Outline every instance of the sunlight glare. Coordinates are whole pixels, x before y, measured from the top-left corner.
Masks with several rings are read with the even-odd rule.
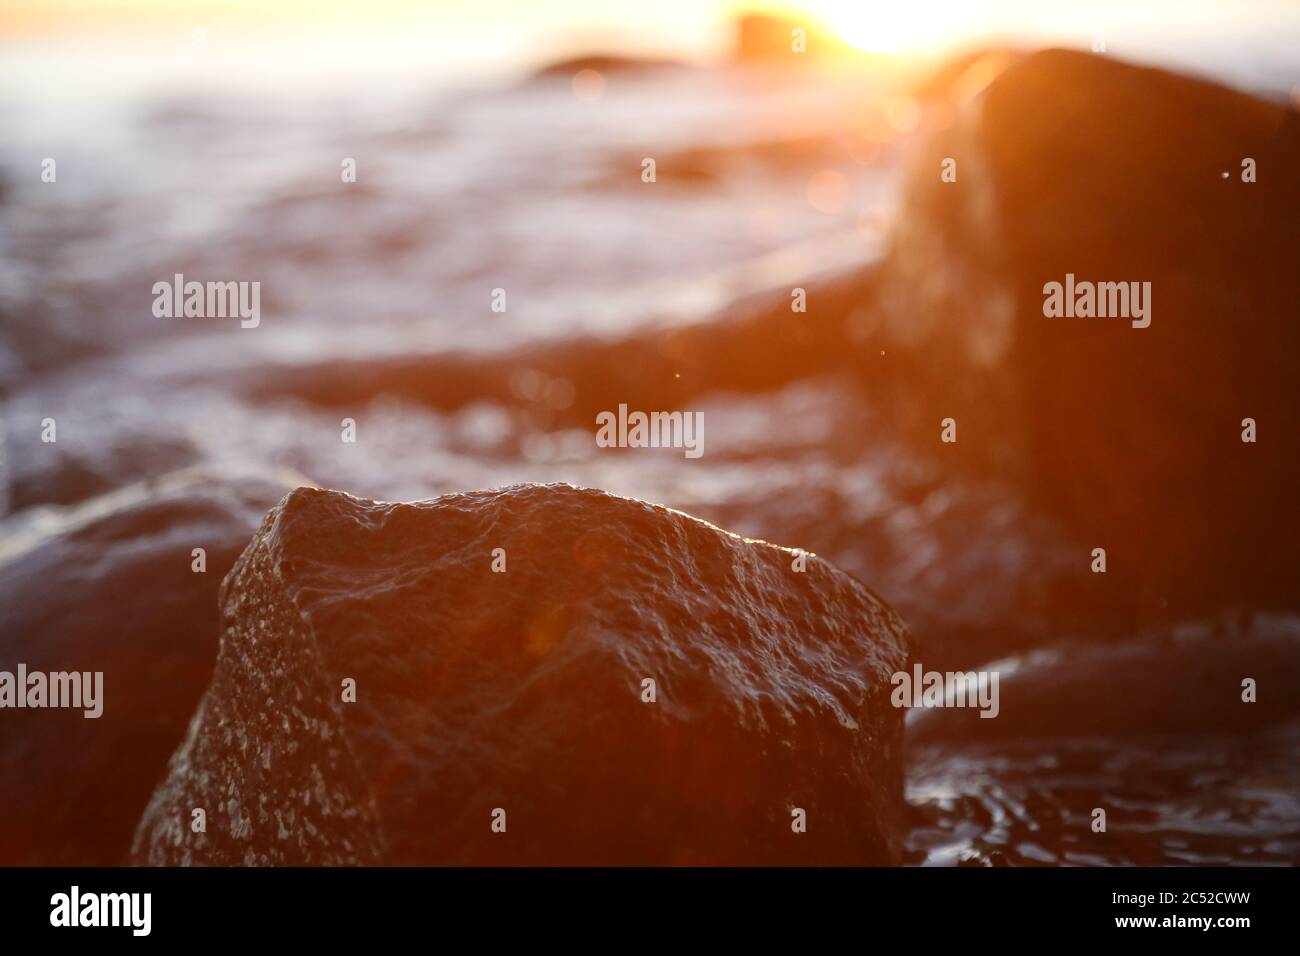
[[[893,54],[931,46],[951,32],[952,4],[927,0],[819,0],[808,0],[807,10],[820,19],[847,43],[863,52]]]

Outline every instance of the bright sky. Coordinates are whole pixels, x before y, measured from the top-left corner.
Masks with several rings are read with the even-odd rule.
[[[321,67],[383,68],[398,63],[442,64],[458,70],[604,50],[714,57],[730,47],[734,14],[754,8],[825,25],[851,45],[872,52],[933,54],[993,36],[1086,46],[1100,33],[1119,54],[1161,46],[1196,56],[1196,42],[1234,48],[1240,57],[1287,58],[1286,44],[1300,36],[1300,0],[299,0],[0,0],[0,41],[75,41],[112,46],[123,33],[162,37],[156,56],[166,60],[170,47],[187,46],[194,31],[202,31],[228,51],[240,46],[250,62],[275,60],[295,53],[317,58]],[[1250,34],[1259,50],[1239,39]]]
[[[717,23],[739,8],[764,8],[795,16],[807,10],[865,45],[895,47],[916,42],[929,42],[980,28],[1058,29],[1076,24],[1083,30],[1090,21],[1172,25],[1238,22],[1273,16],[1297,5],[1289,0],[977,0],[628,0],[6,0],[0,7],[0,35],[60,32],[75,29],[191,23],[214,25],[287,23],[320,27],[428,21],[441,23],[450,31],[525,27],[564,30],[611,26],[632,32],[648,29],[656,35],[684,34],[705,24]]]

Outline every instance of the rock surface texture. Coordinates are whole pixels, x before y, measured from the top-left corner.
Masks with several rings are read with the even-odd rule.
[[[678,512],[597,491],[548,484],[455,495],[418,503],[380,503],[315,489],[298,489],[273,509],[222,587],[223,633],[216,676],[136,835],[135,858],[149,864],[269,864],[884,863],[896,861],[903,832],[901,714],[889,705],[889,676],[911,660],[910,638],[897,614],[855,580],[811,555],[803,572],[792,570],[797,553],[735,536]],[[190,827],[194,808],[207,812],[206,834]],[[356,681],[356,702],[343,701],[348,678]],[[806,813],[806,832],[795,832],[796,808]],[[497,548],[504,551],[505,571],[492,570]]]

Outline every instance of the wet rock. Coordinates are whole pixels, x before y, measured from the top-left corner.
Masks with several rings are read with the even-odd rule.
[[[677,512],[595,491],[550,484],[454,495],[414,504],[368,502],[335,492],[299,489],[272,511],[222,587],[223,638],[214,680],[137,833],[133,858],[148,864],[884,863],[895,860],[901,837],[900,714],[888,702],[889,676],[911,657],[905,626],[889,607],[855,581],[814,556],[803,573],[792,570],[793,552],[737,537]],[[206,810],[207,833],[191,832],[192,810]],[[806,833],[792,831],[795,808],[806,811]],[[505,571],[492,571],[495,548],[504,549]],[[492,831],[495,810],[504,811],[505,832]],[[355,702],[343,701],[347,679],[355,680]]]
[[[920,156],[878,288],[882,324],[863,340],[865,364],[884,338],[891,343],[908,392],[898,418],[925,446],[938,449],[939,422],[949,416],[959,422],[958,444],[941,449],[951,462],[1012,478],[1069,527],[1086,548],[1107,548],[1109,593],[1150,616],[1249,602],[1292,605],[1300,594],[1300,568],[1291,556],[1300,521],[1292,500],[1300,468],[1292,438],[1300,428],[1300,325],[1295,321],[1300,281],[1294,257],[1300,186],[1289,172],[1300,159],[1300,124],[1293,110],[1203,81],[1078,53],[1051,51],[1028,57],[1003,71]],[[1069,275],[1082,282],[1150,282],[1150,326],[1135,327],[1131,318],[1047,317],[1045,286]],[[1258,442],[1241,441],[1246,417],[1258,423]],[[956,182],[941,181],[943,159],[956,160]],[[1247,159],[1254,161],[1257,181],[1243,181]]]
[[[301,478],[238,470],[187,470],[86,500],[75,507],[32,509],[0,524],[0,669],[14,674],[21,663],[31,672],[102,672],[102,716],[88,720],[81,709],[6,709],[0,715],[6,729],[0,736],[0,865],[115,865],[123,862],[135,827],[210,678],[217,651],[218,617],[214,607],[220,580],[233,563],[267,507]],[[207,573],[193,572],[191,551],[206,548]]]
[[[11,425],[9,440],[9,510],[16,511],[39,504],[73,504],[147,477],[179,470],[193,463],[197,456],[191,444],[182,437],[150,435],[141,429],[134,433],[129,428],[110,436],[92,436],[83,442],[65,434],[58,443],[41,443],[39,429],[31,426],[21,441]]]
[[[1293,795],[1300,786],[1300,620],[1294,613],[1227,617],[1109,644],[1073,642],[986,664],[978,670],[999,673],[998,716],[986,720],[973,708],[945,706],[911,710],[907,718],[908,792],[917,817],[908,845],[931,865],[985,860],[1026,866],[1054,862],[1078,865],[1294,865],[1300,854]],[[1094,830],[1098,808],[1107,814],[1108,831]]]
[[[1115,644],[1064,644],[970,669],[999,673],[997,718],[982,719],[975,709],[949,707],[910,710],[907,723],[908,745],[953,744],[1093,736],[1126,739],[1140,735],[1217,734],[1246,735],[1300,717],[1300,619],[1289,615],[1261,615],[1248,622],[1184,625],[1164,635],[1152,635]],[[1245,679],[1253,682],[1249,701],[1243,699]]]

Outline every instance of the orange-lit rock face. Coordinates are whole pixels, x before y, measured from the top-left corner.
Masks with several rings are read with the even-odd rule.
[[[921,419],[934,432],[942,412],[963,424],[959,454],[1005,475],[1014,474],[1088,544],[1123,556],[1126,579],[1143,581],[1136,607],[1154,612],[1166,602],[1294,598],[1300,590],[1293,554],[1297,462],[1292,439],[1299,429],[1300,273],[1295,264],[1300,188],[1293,173],[1300,158],[1300,125],[1292,111],[1208,83],[1089,55],[1053,51],[1029,57],[1002,73],[919,158],[883,284],[927,382]],[[1149,324],[1142,329],[1126,319],[1044,315],[1044,287],[1069,275],[1088,282],[1150,282]],[[1243,418],[1259,422],[1260,440],[1242,442]],[[939,178],[944,157],[957,160],[955,182]],[[1255,182],[1243,178],[1247,159],[1255,160]]]
[[[273,510],[223,586],[224,631],[217,673],[190,734],[137,832],[136,859],[157,863],[881,863],[895,861],[902,836],[901,712],[889,706],[889,675],[911,662],[909,639],[900,618],[866,589],[815,556],[796,572],[794,552],[735,537],[680,513],[599,492],[553,484],[453,495],[418,504],[378,503],[302,488]],[[200,835],[176,825],[201,805],[224,821]],[[806,812],[806,833],[792,830],[796,807]],[[346,678],[356,680],[356,702],[344,702]]]

